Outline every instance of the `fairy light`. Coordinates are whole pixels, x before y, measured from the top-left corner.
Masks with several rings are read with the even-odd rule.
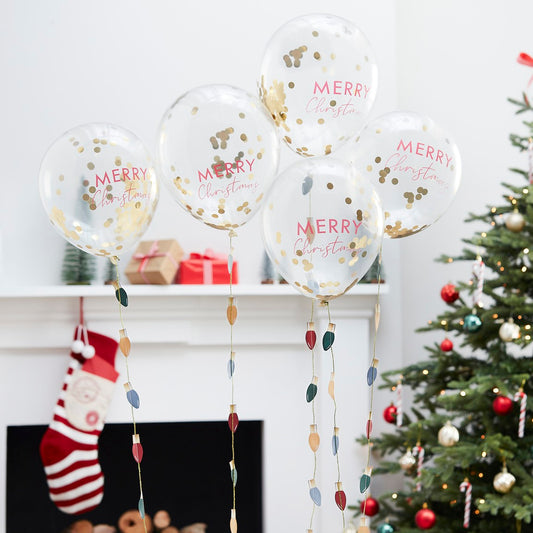
[[[525,188],[522,190],[523,194],[528,194],[529,190],[526,188]]]
[[[511,202],[512,205],[516,205],[517,204],[517,200],[513,198]]]
[[[484,503],[485,505],[485,499],[481,498],[480,500],[479,498],[479,504],[483,505]]]
[[[484,450],[481,454],[481,457],[484,458],[487,456],[487,452],[485,451]]]
[[[498,318],[498,314],[496,313],[495,312],[492,316],[493,319],[497,319]]]
[[[527,270],[527,267],[526,266],[522,266],[521,270],[524,274]]]
[[[441,320],[441,324],[442,326],[446,326],[447,325],[447,321],[445,320]]]
[[[480,513],[479,509],[476,509],[474,512],[475,515],[479,515]]]
[[[393,493],[391,496],[392,499],[395,500],[398,498],[398,494],[397,493]]]
[[[493,393],[497,394],[501,391],[500,390],[498,387],[494,387],[493,389]]]
[[[481,471],[478,475],[479,478],[483,478],[484,476],[484,475]]]
[[[430,372],[426,369],[425,368],[422,372],[423,374],[427,376],[429,373]]]
[[[481,235],[482,238],[486,238],[487,234],[486,232],[482,232]]]
[[[448,263],[452,263],[453,262],[453,258],[451,257],[448,258]]]
[[[526,324],[524,327],[525,330],[529,330],[531,329],[531,325],[530,324]]]
[[[495,226],[495,222],[493,221],[491,221],[491,226]]]
[[[529,248],[524,248],[523,250],[523,254],[527,254],[525,255],[529,254],[530,251]]]
[[[527,335],[523,338],[528,341],[531,340],[531,336],[529,335]]]
[[[492,207],[491,209],[491,213],[495,213],[496,211],[496,207]]]
[[[460,393],[460,396],[465,397],[466,395],[466,391],[462,390]]]
[[[432,320],[428,320],[428,325],[432,325],[433,321],[432,323]]]
[[[448,489],[448,485],[449,484],[445,483],[442,485],[442,489],[444,490]]]
[[[441,396],[446,394],[446,392],[443,388],[440,392],[440,394]]]

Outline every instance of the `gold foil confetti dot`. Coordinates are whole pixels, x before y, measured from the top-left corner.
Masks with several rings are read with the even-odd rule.
[[[106,195],[106,198],[109,200],[113,200],[113,194],[110,193]]]
[[[87,167],[89,170],[93,170],[95,167],[94,163],[90,162],[88,164],[87,162]]]
[[[295,258],[293,258],[292,261],[293,264],[296,265],[298,264],[298,260]]]
[[[248,177],[250,179],[248,180],[253,180],[254,178],[254,174],[252,173],[250,173]]]
[[[318,124],[324,124],[324,122],[325,122],[323,118],[318,119]]]
[[[356,66],[356,70],[359,71],[361,70],[361,67],[358,63]]]
[[[244,142],[248,141],[247,140],[247,138],[246,133],[245,135],[244,133],[240,135],[240,139]]]
[[[79,146],[77,151],[80,153],[84,152],[84,148],[83,146]]]
[[[141,207],[141,202],[139,201],[135,203],[135,208],[137,208],[137,209]]]
[[[95,193],[96,192],[96,188],[93,186],[92,185],[89,189],[90,194],[91,193]]]
[[[108,227],[112,224],[113,220],[112,218],[108,218],[104,223],[104,227]]]
[[[105,139],[101,139],[100,142],[102,145],[106,145],[107,144],[107,140]]]
[[[300,118],[298,118],[297,120],[296,118],[296,123],[298,124],[302,124],[303,122],[304,121]]]
[[[333,107],[337,106],[336,105],[336,101],[335,100],[331,100],[330,102],[330,106]]]
[[[280,253],[282,257],[285,257],[286,256],[286,252],[285,250],[281,250]]]
[[[393,185],[397,185],[398,184],[398,180],[397,178],[393,178],[391,181],[391,182]]]
[[[361,210],[359,208],[356,212],[356,216],[358,221],[362,221],[363,219],[363,214]]]
[[[256,157],[258,158],[256,159],[262,159],[262,155],[264,155],[260,152],[258,152]]]
[[[294,82],[292,82],[292,81],[288,83],[288,87],[292,89],[292,87],[293,89],[295,85]]]
[[[187,184],[190,184],[190,179],[187,178],[183,181]]]
[[[219,214],[212,214],[211,217],[214,218],[219,218],[218,215]]]
[[[244,119],[245,117],[245,113],[241,112],[239,114],[239,118]]]
[[[61,195],[61,189],[57,189],[56,191],[56,195],[59,195],[57,196]]]
[[[64,181],[64,175],[59,175],[58,179],[60,180],[58,181]]]
[[[75,141],[73,144],[73,146],[78,146],[79,145],[79,141]]]
[[[379,164],[381,161],[381,157],[378,156],[375,158],[375,162]]]
[[[352,199],[350,197],[346,197],[345,199],[345,203],[349,205],[350,204],[352,203]]]
[[[111,186],[110,184],[106,186],[106,190],[111,191],[112,189],[112,184]]]
[[[114,162],[115,166],[121,166],[122,164],[122,162],[120,157],[116,157]]]
[[[414,204],[409,204],[409,203],[405,206],[408,210],[412,209],[413,205]]]
[[[329,182],[328,184],[327,182],[327,188],[330,190],[332,190],[334,187],[333,183]]]
[[[312,33],[313,36],[316,37],[319,35],[318,31],[314,30]]]
[[[377,129],[376,129],[375,133],[378,134],[379,134],[383,131],[379,128]]]
[[[304,285],[303,284],[302,289],[306,291],[306,292],[313,293],[312,288],[311,290],[308,286]]]
[[[97,209],[96,208],[96,207],[95,203],[91,203],[90,205],[90,209],[93,210]]]
[[[308,260],[304,259],[302,262],[304,266],[304,271],[307,272],[313,269],[314,267],[314,265],[310,262]]]
[[[93,150],[95,153],[99,153],[101,150],[102,149],[98,146],[95,146],[93,149]]]
[[[325,154],[327,155],[331,153],[332,149],[332,145],[326,145],[325,150]]]
[[[194,107],[191,109],[191,113],[192,115],[196,115],[198,111],[198,107],[194,106],[196,107]]]
[[[280,244],[281,242],[281,232],[277,232],[276,235],[276,243]]]
[[[284,140],[289,144],[292,144],[292,139],[288,136],[284,136]]]
[[[426,131],[424,132],[428,131],[428,129],[427,125],[423,125],[423,131]]]
[[[322,72],[326,73],[327,71],[327,67],[325,66],[322,67]]]
[[[335,60],[336,59],[336,55],[333,53],[332,52],[330,56],[332,60]]]
[[[90,184],[89,180],[83,180],[82,184],[86,187],[89,186],[89,182]]]
[[[320,54],[319,52],[315,52],[313,55],[313,56],[316,60],[320,60]]]
[[[369,172],[371,172],[373,168],[372,165],[367,165],[366,170]]]
[[[302,250],[297,250],[296,253],[297,256],[301,257],[303,254]]]
[[[74,225],[74,228],[76,232],[81,233],[82,231],[82,230],[81,226],[77,225]]]
[[[363,251],[361,255],[362,255],[363,258],[365,258],[367,254],[367,253],[366,249],[365,251]]]
[[[85,201],[89,201],[90,197],[86,192],[82,197],[83,200]]]
[[[219,209],[218,212],[220,214],[224,214],[225,212],[225,210],[223,209]]]
[[[98,144],[100,142],[98,138],[94,138],[93,141],[94,144]]]
[[[308,150],[308,148],[307,147],[303,147],[300,149],[304,152],[307,152]]]
[[[364,56],[365,61],[368,62],[369,58],[368,60],[368,56]]]
[[[257,196],[256,203],[259,203],[262,199],[264,195],[264,193],[262,193],[258,198]]]
[[[262,140],[262,136],[260,135],[257,136],[257,141],[261,142]]]
[[[69,140],[71,142],[73,142],[75,139],[75,137],[70,137]]]
[[[339,264],[343,264],[345,263],[345,259],[346,258],[342,257],[340,259],[339,257],[339,261],[338,259]]]

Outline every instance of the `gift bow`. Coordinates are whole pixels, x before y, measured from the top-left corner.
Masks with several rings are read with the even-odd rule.
[[[227,261],[227,256],[223,254],[218,254],[214,253],[212,249],[207,249],[203,254],[194,252],[190,254],[190,260],[199,260],[203,261],[203,284],[213,284],[213,261],[218,260],[223,261]]]
[[[150,259],[158,257],[168,257],[172,262],[177,269],[178,265],[173,256],[168,252],[159,252],[158,240],[154,241],[149,250],[146,254],[138,253],[134,254],[132,258],[141,262],[138,268],[138,272],[140,273],[143,280],[146,284],[150,283],[148,279],[144,276],[144,271]]]

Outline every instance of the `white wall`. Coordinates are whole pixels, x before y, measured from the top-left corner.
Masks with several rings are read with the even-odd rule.
[[[471,273],[471,264],[441,265],[433,260],[442,253],[453,255],[462,249],[461,238],[468,237],[484,226],[462,223],[469,212],[482,213],[486,205],[499,203],[503,189],[499,184],[503,181],[518,184],[525,183],[520,177],[508,171],[508,167],[528,168],[527,157],[511,147],[508,138],[510,132],[527,135],[528,131],[521,124],[522,117],[514,115],[514,107],[506,101],[508,97],[520,98],[533,70],[516,63],[518,52],[533,54],[531,23],[533,19],[533,3],[527,0],[491,1],[432,0],[428,1],[402,0],[398,13],[398,59],[397,63],[398,103],[403,109],[422,110],[451,133],[460,149],[463,163],[463,180],[454,204],[444,216],[429,229],[402,242],[402,308],[404,339],[403,354],[406,363],[426,356],[422,345],[444,338],[435,333],[415,334],[414,329],[435,318],[445,307],[439,295],[442,286],[450,281],[469,280]]]

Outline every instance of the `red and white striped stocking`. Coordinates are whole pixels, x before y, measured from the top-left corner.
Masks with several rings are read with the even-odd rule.
[[[59,399],[54,410],[53,420],[44,435],[40,445],[40,453],[48,483],[50,498],[60,510],[68,514],[81,514],[93,509],[102,501],[104,479],[98,460],[98,439],[103,427],[108,407],[118,375],[114,367],[115,356],[118,345],[116,341],[103,335],[92,332],[78,326],[72,346],[70,363]]]

